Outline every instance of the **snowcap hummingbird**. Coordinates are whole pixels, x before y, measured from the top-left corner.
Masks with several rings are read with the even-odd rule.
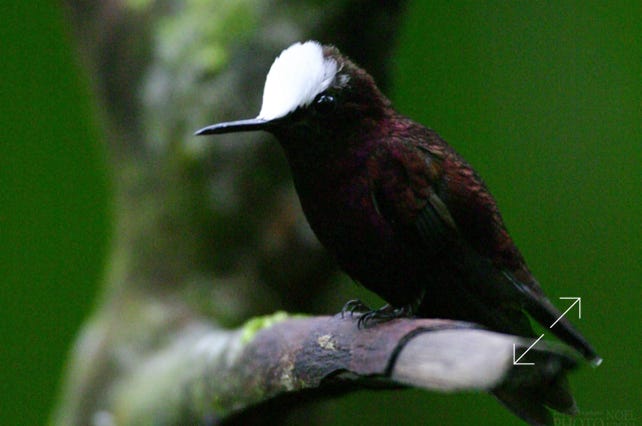
[[[530,337],[534,336],[527,313],[547,328],[556,322],[551,331],[597,366],[601,361],[595,350],[548,299],[507,231],[495,201],[482,179],[468,163],[434,131],[396,112],[370,75],[333,47],[310,41],[291,45],[276,58],[266,77],[261,109],[256,118],[215,124],[197,131],[196,135],[262,130],[272,133],[284,149],[304,213],[314,233],[348,275],[383,298],[389,305],[363,314],[363,320],[411,316],[449,318],[477,323],[496,331]]]

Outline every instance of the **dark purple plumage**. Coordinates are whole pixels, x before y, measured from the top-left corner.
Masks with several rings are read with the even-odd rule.
[[[281,117],[210,126],[197,134],[225,133],[231,131],[265,129],[276,136],[284,149],[290,165],[295,186],[308,221],[321,242],[351,277],[382,297],[394,308],[370,313],[369,318],[407,314],[472,321],[497,331],[529,337],[535,336],[525,312],[547,327],[562,315],[547,299],[506,230],[495,201],[482,180],[466,161],[436,133],[397,113],[369,75],[331,47],[323,46],[323,60],[335,61],[338,70],[331,83],[317,94],[314,99]],[[591,361],[598,362],[600,357],[565,317],[551,330]],[[574,410],[574,401],[563,384],[556,384],[554,399],[539,395],[541,403],[569,413]],[[497,396],[525,419],[530,416],[507,395]]]

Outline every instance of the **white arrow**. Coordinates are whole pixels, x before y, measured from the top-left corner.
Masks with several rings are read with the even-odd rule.
[[[560,299],[575,299],[575,300],[569,307],[566,311],[564,311],[561,315],[549,328],[551,328],[563,317],[577,304],[579,305],[579,317],[577,318],[581,319],[581,297],[560,297]]]
[[[516,355],[516,344],[513,344],[513,365],[534,365],[534,363],[521,363],[519,362],[530,349],[537,344],[537,342],[543,338],[544,334],[542,334],[539,338],[532,343],[522,354],[519,358],[515,359]]]

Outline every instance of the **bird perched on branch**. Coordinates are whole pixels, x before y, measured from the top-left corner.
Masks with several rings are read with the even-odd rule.
[[[261,110],[256,118],[211,125],[198,131],[197,135],[264,130],[276,136],[286,154],[303,211],[317,237],[348,275],[386,300],[389,305],[362,313],[361,321],[374,321],[402,316],[439,317],[475,322],[496,331],[529,337],[535,337],[527,313],[547,328],[557,320],[551,331],[596,365],[601,361],[595,350],[547,298],[506,229],[495,201],[481,178],[465,160],[435,132],[396,112],[368,74],[333,47],[309,41],[291,45],[277,57],[267,75]],[[543,403],[559,410],[569,412],[575,409],[573,398],[561,391],[543,398]],[[499,398],[524,418],[535,423],[538,413],[529,413],[506,395]],[[348,308],[363,308],[357,302]]]

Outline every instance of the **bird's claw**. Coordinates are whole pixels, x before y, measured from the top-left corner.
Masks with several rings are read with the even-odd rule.
[[[358,328],[367,327],[369,323],[376,322],[385,322],[393,319],[413,316],[414,311],[412,305],[406,305],[396,308],[388,304],[378,309],[371,309],[358,299],[354,299],[347,302],[343,307],[341,313],[342,319],[347,311],[352,318],[356,311],[359,315],[357,322]]]
[[[373,311],[364,303],[358,299],[352,299],[345,303],[346,304],[342,307],[341,314],[341,318],[344,318],[345,313],[349,313],[352,318],[355,312],[359,313],[361,312],[365,313]]]

